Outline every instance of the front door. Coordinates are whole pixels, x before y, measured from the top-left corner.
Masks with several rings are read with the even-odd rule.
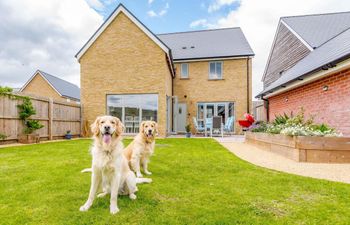
[[[185,132],[186,121],[187,113],[187,107],[186,103],[178,103],[177,120],[177,131],[180,132]]]

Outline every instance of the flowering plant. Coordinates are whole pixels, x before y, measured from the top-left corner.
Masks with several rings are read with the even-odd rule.
[[[253,124],[249,130],[253,132],[264,132],[274,134],[282,134],[290,136],[325,136],[329,137],[330,136],[342,136],[342,134],[337,132],[332,128],[325,124],[314,124],[312,115],[309,119],[305,120],[304,111],[302,108],[301,111],[295,116],[291,115],[289,116],[285,114],[276,116],[274,121],[271,123],[267,123]]]

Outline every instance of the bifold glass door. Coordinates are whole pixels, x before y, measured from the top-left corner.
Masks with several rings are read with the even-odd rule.
[[[222,118],[223,123],[225,124],[228,118],[232,116],[234,116],[234,103],[232,102],[205,102],[201,103],[197,103],[197,117],[198,125],[203,127],[207,118],[211,118],[214,116],[221,116]]]
[[[138,133],[141,121],[150,120],[157,121],[158,103],[158,94],[134,94],[130,95],[107,95],[107,114],[118,117],[124,124],[126,133]]]

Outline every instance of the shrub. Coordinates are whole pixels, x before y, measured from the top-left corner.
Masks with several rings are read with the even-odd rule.
[[[289,116],[285,114],[283,115],[279,115],[275,116],[275,120],[271,123],[253,127],[250,130],[253,132],[264,132],[274,134],[282,134],[290,136],[342,136],[342,134],[338,133],[332,128],[325,124],[314,124],[313,120],[313,116],[306,120],[305,121],[304,111],[302,108],[297,115],[293,117],[293,115]]]
[[[34,108],[30,99],[28,98],[24,98],[22,104],[18,105],[17,106],[19,110],[19,116],[20,118],[23,122],[25,126],[24,131],[25,134],[30,134],[34,132],[34,131],[43,127],[43,125],[38,122],[40,121],[29,119],[29,117],[36,114],[36,112]]]
[[[7,138],[7,136],[3,134],[0,133],[0,140],[3,140]]]

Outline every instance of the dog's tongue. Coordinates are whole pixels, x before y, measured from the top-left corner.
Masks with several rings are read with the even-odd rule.
[[[109,143],[111,139],[111,135],[109,134],[104,134],[103,137],[103,142],[107,144]]]

